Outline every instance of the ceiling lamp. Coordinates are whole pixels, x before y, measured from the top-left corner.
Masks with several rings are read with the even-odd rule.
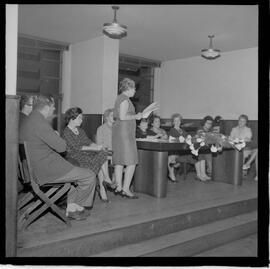
[[[214,35],[208,35],[209,39],[210,37],[210,41],[209,48],[207,49],[202,49],[201,52],[201,56],[206,59],[211,60],[215,59],[219,57],[220,57],[220,50],[214,49],[213,46],[212,42],[212,38],[214,38]]]
[[[120,39],[126,36],[127,34],[127,26],[120,24],[117,23],[116,16],[116,11],[120,8],[117,6],[112,6],[112,8],[114,11],[114,19],[112,23],[104,23],[103,26],[103,33],[109,37],[115,39]]]

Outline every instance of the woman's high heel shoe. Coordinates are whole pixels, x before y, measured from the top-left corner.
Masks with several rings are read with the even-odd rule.
[[[207,181],[207,180],[200,176],[196,175],[195,178],[195,179],[203,182]]]
[[[110,182],[103,181],[103,183],[102,183],[105,189],[106,189],[111,192],[114,192],[117,187],[117,185],[113,183],[108,183]]]
[[[126,198],[133,199],[138,199],[139,197],[135,195],[129,195],[124,191],[122,190],[120,194],[121,194],[121,196]]]
[[[107,198],[102,198],[101,193],[100,187],[98,184],[96,190],[98,193],[98,195],[102,202],[106,203],[110,203],[110,200]],[[104,186],[105,192],[107,192],[106,188]]]
[[[122,191],[122,189],[118,190],[120,189],[117,189],[117,186],[114,191],[114,193],[117,197],[117,195],[121,195]]]

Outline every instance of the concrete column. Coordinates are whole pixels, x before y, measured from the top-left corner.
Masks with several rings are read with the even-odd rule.
[[[15,5],[10,4],[6,5],[6,94],[13,95],[17,94],[16,93],[17,71],[17,53],[18,19],[18,5]]]
[[[73,106],[80,106],[86,114],[102,114],[104,110],[113,106],[117,95],[118,79],[119,47],[119,40],[114,40],[104,36],[101,36],[96,38],[71,45],[71,72],[71,76],[70,105]],[[69,89],[64,87],[63,93],[65,94]]]
[[[5,88],[6,96],[6,169],[6,176],[5,180],[6,184],[6,213],[6,243],[6,257],[16,257],[17,239],[17,182],[18,178],[17,173],[18,165],[17,161],[18,147],[18,122],[19,102],[19,98],[16,94],[17,68],[17,46],[18,24],[18,5],[10,5],[6,5],[6,90]]]
[[[109,108],[113,108],[114,107],[114,103],[117,96],[118,89],[119,57],[119,40],[112,39],[107,37],[104,37],[104,48],[103,67],[103,71],[102,69],[103,74],[102,97],[102,112]]]

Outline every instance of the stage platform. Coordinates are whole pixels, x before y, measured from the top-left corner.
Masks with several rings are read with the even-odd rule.
[[[167,197],[158,199],[145,194],[138,193],[140,199],[136,200],[124,198],[108,193],[111,203],[103,203],[97,195],[91,215],[86,221],[72,221],[72,227],[67,228],[63,222],[51,213],[47,213],[23,231],[18,231],[18,248],[17,253],[18,257],[28,257],[47,256],[56,257],[125,256],[193,256],[210,249],[256,233],[257,229],[257,182],[250,177],[244,180],[242,186],[236,186],[224,183],[211,181],[206,183],[195,180],[195,174],[191,171],[185,181],[178,175],[179,183],[175,184],[168,182]]]

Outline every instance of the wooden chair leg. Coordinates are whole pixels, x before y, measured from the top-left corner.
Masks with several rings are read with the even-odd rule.
[[[27,218],[27,215],[30,215],[43,201],[39,199],[36,201],[35,202],[35,203],[28,208],[25,213],[24,213]],[[50,196],[57,191],[57,188],[53,188],[49,189],[46,193],[46,195],[49,197]]]
[[[33,193],[32,192],[28,192],[27,194],[18,201],[18,208],[19,210],[25,207],[34,197]]]
[[[187,162],[182,163],[184,164],[184,180],[186,180],[187,172]]]
[[[64,222],[67,226],[71,225],[69,220],[65,215],[54,203],[56,201],[66,193],[70,188],[70,183],[66,184],[59,190],[59,188],[53,188],[49,189],[46,193],[41,192],[36,194],[38,195],[40,199],[33,204],[35,205],[33,205],[27,209],[25,213],[21,216],[19,220],[19,225],[23,228],[21,229],[26,229],[35,219],[43,213],[46,209],[51,208],[53,212],[55,212]],[[35,211],[35,210],[43,201],[44,203],[40,208]],[[60,190],[57,192],[55,191]]]
[[[44,194],[45,193],[40,193],[40,196],[41,198],[52,210],[53,211],[69,226],[70,226],[70,222],[63,212],[61,211],[59,207],[55,205],[55,201],[56,201],[61,197],[69,190],[71,185],[70,183],[66,183],[53,197],[49,198],[47,197],[48,193]]]
[[[26,229],[30,224],[44,212],[49,206],[45,203],[43,206],[31,214],[27,216],[25,214],[25,220],[22,226],[22,229]]]

